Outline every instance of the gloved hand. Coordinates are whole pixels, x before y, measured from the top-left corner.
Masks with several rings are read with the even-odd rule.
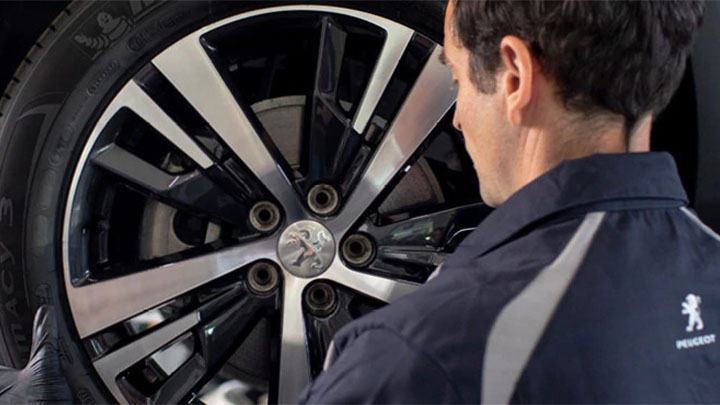
[[[53,308],[47,305],[43,305],[37,311],[34,318],[32,344],[29,361],[23,369],[18,370],[0,366],[0,403],[5,404],[36,403],[50,403],[67,404],[73,402],[72,396],[61,370],[57,349],[54,345],[57,327]]]

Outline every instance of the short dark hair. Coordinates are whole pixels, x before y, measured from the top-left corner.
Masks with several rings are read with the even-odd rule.
[[[696,32],[702,22],[705,6],[703,1],[625,1],[603,0],[580,1],[574,0],[549,1],[535,0],[452,0],[455,6],[452,18],[453,34],[470,53],[470,71],[473,82],[480,92],[491,93],[495,91],[494,75],[500,66],[499,44],[504,35],[514,35],[526,41],[544,72],[554,79],[558,87],[560,98],[567,109],[589,114],[609,111],[624,116],[630,122],[634,122],[646,113],[658,114],[665,107],[681,81]]]

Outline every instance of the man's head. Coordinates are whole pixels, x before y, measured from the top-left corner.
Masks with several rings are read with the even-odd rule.
[[[649,142],[650,119],[666,106],[680,82],[695,34],[701,22],[704,9],[703,3],[687,1],[576,1],[450,0],[445,23],[444,61],[448,64],[459,87],[454,123],[463,133],[480,182],[483,199],[490,205],[499,205],[521,187],[561,161],[597,153],[612,152],[633,150],[647,149]],[[631,131],[638,134],[639,141],[630,139]]]

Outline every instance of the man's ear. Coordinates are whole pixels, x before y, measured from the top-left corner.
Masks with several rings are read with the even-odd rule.
[[[501,88],[506,101],[508,120],[513,125],[520,125],[523,120],[523,110],[530,102],[533,96],[533,82],[535,75],[536,62],[533,58],[528,45],[518,37],[510,35],[504,37],[501,41],[500,46],[501,64]]]

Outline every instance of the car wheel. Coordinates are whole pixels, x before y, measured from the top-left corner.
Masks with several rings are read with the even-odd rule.
[[[135,2],[71,3],[50,26],[26,59],[0,108],[0,288],[2,295],[3,360],[17,366],[27,357],[33,309],[46,302],[58,307],[60,332],[57,344],[68,379],[78,402],[185,402],[204,398],[214,385],[241,382],[274,402],[293,403],[304,386],[319,372],[332,335],[347,322],[415,290],[489,211],[480,201],[472,164],[450,122],[455,95],[449,74],[439,61],[443,8],[440,2],[342,2],[335,4],[284,2]]]

